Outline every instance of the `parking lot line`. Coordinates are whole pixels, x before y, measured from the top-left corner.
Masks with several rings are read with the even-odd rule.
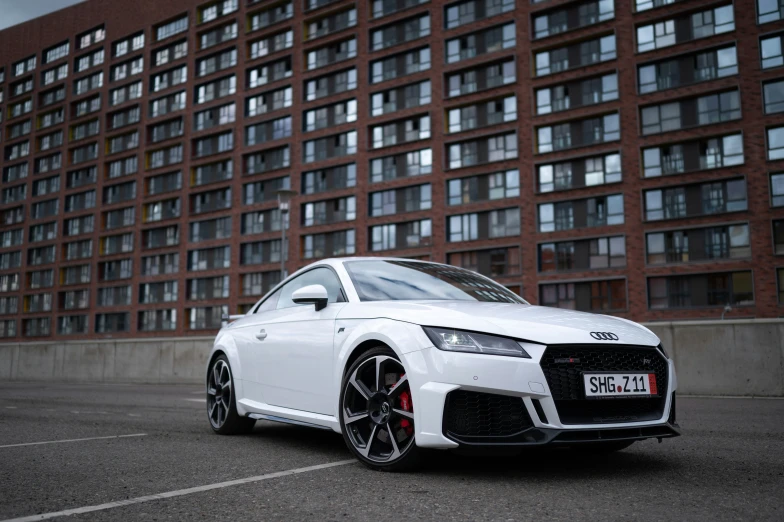
[[[11,444],[7,445],[0,445],[0,448],[5,448],[29,446],[63,443],[67,443],[87,441],[123,438],[147,436],[147,433],[138,433],[136,434],[131,434],[108,436],[95,437],[49,441]]]
[[[53,518],[93,512],[176,497],[217,489],[267,480],[339,466],[356,463],[356,460],[352,459],[277,472],[206,485],[172,491],[102,504],[71,509],[5,520],[0,522],[30,522],[44,520]]]

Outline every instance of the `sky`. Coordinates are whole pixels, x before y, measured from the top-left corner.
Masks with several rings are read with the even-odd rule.
[[[84,0],[0,0],[0,30],[75,4]]]

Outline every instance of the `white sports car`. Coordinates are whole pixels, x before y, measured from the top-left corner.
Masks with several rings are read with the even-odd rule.
[[[675,370],[656,336],[643,326],[619,318],[530,305],[506,288],[477,273],[447,265],[394,258],[342,258],[321,261],[299,270],[273,289],[245,315],[227,325],[218,333],[207,367],[207,406],[209,421],[215,433],[227,434],[250,431],[258,418],[338,431],[359,460],[374,469],[402,469],[414,466],[423,448],[448,449],[561,444],[601,451],[619,450],[638,440],[678,436],[679,428],[675,421]]]

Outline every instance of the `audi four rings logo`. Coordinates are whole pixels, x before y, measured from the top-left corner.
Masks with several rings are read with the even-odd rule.
[[[615,334],[610,332],[590,332],[591,337],[597,340],[614,341],[618,341],[619,337]]]

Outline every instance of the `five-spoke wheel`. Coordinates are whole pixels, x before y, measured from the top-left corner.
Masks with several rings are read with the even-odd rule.
[[[399,469],[410,466],[416,458],[414,419],[414,413],[410,386],[403,366],[391,350],[383,347],[368,351],[355,362],[346,374],[341,395],[341,423],[343,433],[349,447],[362,462],[375,469]]]
[[[251,431],[256,421],[246,417],[240,417],[237,412],[233,394],[234,385],[230,367],[228,361],[225,356],[221,355],[213,361],[207,376],[207,410],[210,423],[213,430],[218,433],[225,434],[245,433]]]

